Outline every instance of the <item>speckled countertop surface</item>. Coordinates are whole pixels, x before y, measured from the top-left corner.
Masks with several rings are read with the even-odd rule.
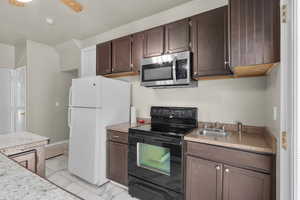
[[[131,125],[129,122],[117,124],[109,126],[106,127],[107,130],[119,131],[118,132],[129,134],[128,133],[129,128],[132,128],[145,125],[150,123],[150,120],[145,120],[145,123],[138,123],[135,125]]]
[[[0,153],[0,199],[3,200],[69,200],[80,199],[66,192],[53,184],[42,178],[36,175],[22,167],[18,164]]]
[[[10,133],[2,135],[0,135],[0,149],[3,149],[17,146],[26,145],[33,143],[35,143],[49,140],[49,138],[41,136],[28,132],[17,132],[13,133]]]
[[[199,129],[195,129],[195,130],[188,134],[184,137],[184,140],[194,142],[196,142],[208,144],[220,146],[232,148],[248,151],[256,152],[259,153],[274,154],[276,153],[276,149],[274,148],[275,144],[274,145],[275,139],[271,137],[273,136],[267,135],[270,133],[268,133],[262,129],[262,131],[260,132],[250,133],[244,132],[240,135],[235,131],[229,131],[229,135],[225,137],[217,137],[200,135],[199,133]]]

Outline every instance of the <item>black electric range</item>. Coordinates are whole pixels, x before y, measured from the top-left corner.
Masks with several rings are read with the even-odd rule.
[[[197,108],[183,107],[151,107],[151,124],[129,129],[129,143],[128,160],[129,194],[132,196],[142,200],[183,200],[183,167],[182,144],[184,135],[188,134],[192,130],[197,127],[198,124],[197,115],[198,117]]]

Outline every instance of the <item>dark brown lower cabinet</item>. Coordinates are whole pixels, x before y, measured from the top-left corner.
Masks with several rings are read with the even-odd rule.
[[[271,182],[271,175],[266,174],[243,169],[224,165],[224,173],[223,196],[223,200],[270,200]]]
[[[33,150],[31,151],[22,153],[15,155],[10,156],[8,157],[14,160],[24,167],[33,172],[33,173],[37,173],[37,154],[35,150]]]
[[[245,152],[237,150],[235,150],[219,147],[219,154],[226,155],[222,157],[214,156],[216,152],[213,151],[214,146],[199,143],[187,142],[187,152],[185,153],[186,167],[186,179],[185,181],[186,185],[185,192],[186,200],[270,200],[276,198],[272,198],[272,189],[275,185],[270,182],[275,179],[272,174],[274,167],[264,168],[257,168],[258,164],[255,162],[266,162],[268,157],[274,157],[271,155],[263,155],[252,153],[254,156],[264,156],[257,160],[249,155],[247,159],[252,161],[247,163],[243,162],[243,156]],[[233,155],[226,154],[231,152]],[[228,165],[228,163],[232,163],[232,165]]]
[[[107,161],[108,163],[107,178],[113,181],[126,186],[128,185],[128,146],[127,141],[124,136],[128,137],[125,133],[121,133],[112,131],[108,131],[108,135],[109,141],[107,142],[108,148],[107,147],[108,153],[108,157]]]
[[[187,156],[187,171],[186,178],[187,176],[186,185],[186,200],[201,200],[199,199],[208,200],[221,200],[222,188],[222,165],[217,163],[208,161],[201,159],[189,156]]]

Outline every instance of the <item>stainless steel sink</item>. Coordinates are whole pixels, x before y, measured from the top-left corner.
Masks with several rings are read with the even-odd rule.
[[[199,135],[207,136],[218,137],[225,137],[229,135],[229,132],[227,132],[223,129],[213,128],[204,128],[199,130]]]

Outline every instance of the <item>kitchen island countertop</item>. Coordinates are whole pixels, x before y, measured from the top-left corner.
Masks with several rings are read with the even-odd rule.
[[[35,174],[24,168],[17,163],[11,160],[4,155],[0,153],[0,199],[9,200],[75,200],[79,198],[67,192],[55,185],[43,178]]]

